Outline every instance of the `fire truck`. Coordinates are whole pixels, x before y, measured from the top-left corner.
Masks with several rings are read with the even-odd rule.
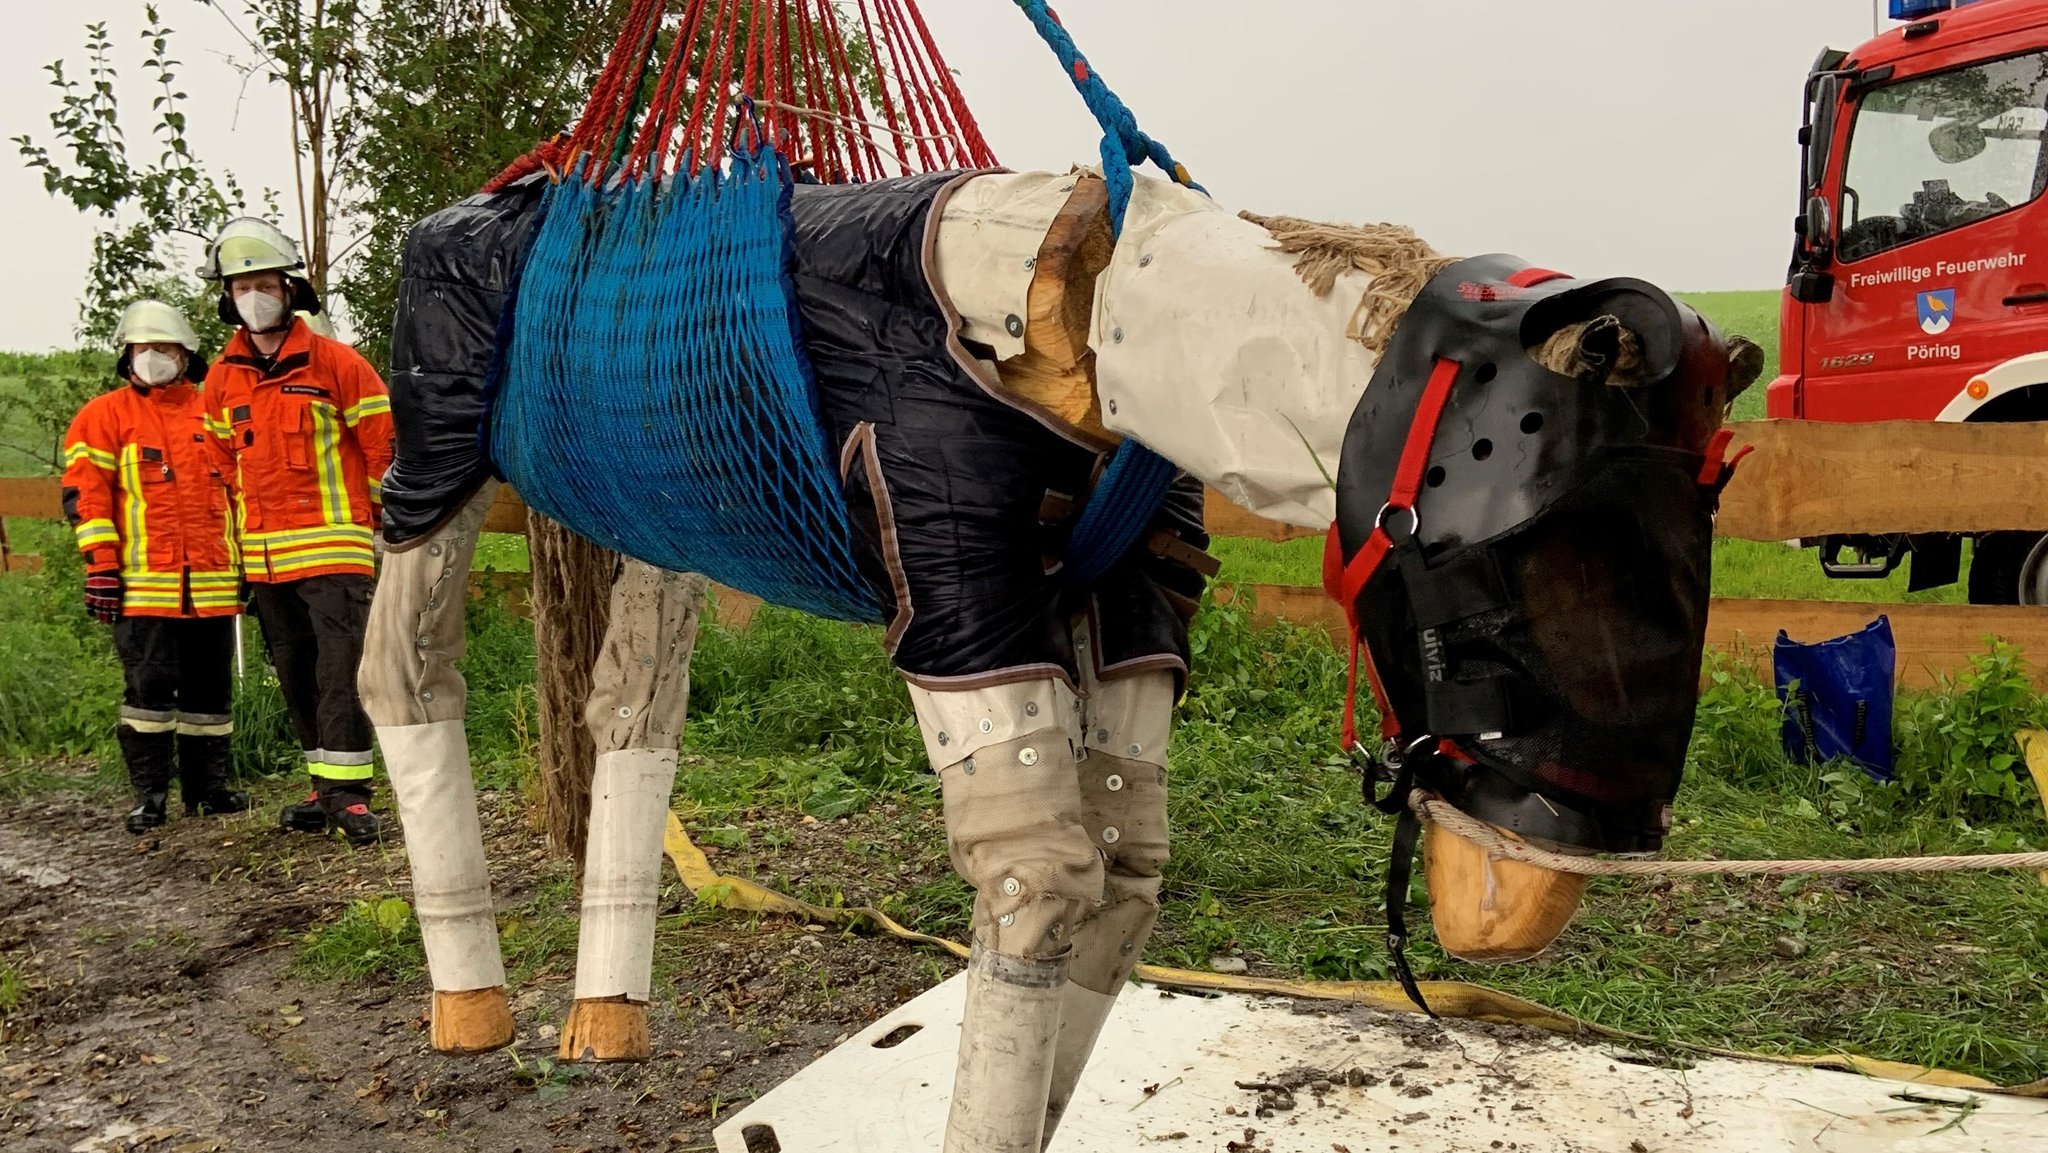
[[[1803,153],[1795,250],[1781,305],[1781,373],[1768,387],[1767,412],[1771,418],[1847,422],[1902,420],[2001,422],[2048,420],[2048,165],[2048,0],[1890,0],[1895,27],[1850,52],[1822,51],[1807,77],[1800,139]],[[1960,577],[1963,537],[1931,534],[1902,537],[1831,537],[1820,541],[1821,564],[1833,578],[1886,576],[1910,559],[1909,584],[1914,591],[1955,583]],[[1974,603],[2048,604],[2048,536],[2035,532],[1990,532],[1974,537],[1967,587]]]

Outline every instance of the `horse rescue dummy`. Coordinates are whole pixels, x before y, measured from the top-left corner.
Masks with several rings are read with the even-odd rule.
[[[1187,622],[1213,569],[1202,528],[1202,483],[1267,516],[1330,529],[1329,585],[1346,606],[1382,736],[1372,755],[1396,798],[1425,788],[1521,837],[1588,851],[1653,848],[1662,836],[1689,730],[1705,620],[1711,513],[1723,479],[1721,417],[1759,364],[1683,305],[1638,280],[1572,280],[1501,256],[1449,262],[1404,231],[1240,220],[1190,187],[1120,172],[1012,175],[977,162],[917,176],[808,184],[756,133],[724,169],[657,142],[652,176],[619,147],[575,149],[418,224],[407,242],[391,374],[399,455],[385,483],[388,554],[361,679],[404,820],[435,993],[434,1042],[446,1052],[495,1048],[512,1034],[461,723],[460,588],[497,475],[548,516],[625,555],[584,717],[597,746],[574,1008],[562,1034],[565,1059],[644,1059],[657,877],[702,577],[823,615],[873,622],[906,682],[943,795],[952,862],[976,890],[967,1001],[946,1148],[1033,1151],[1052,1139],[1098,1034],[1158,915],[1173,704],[1188,672]],[[1489,879],[1475,847],[1431,833],[1432,902],[1452,951],[1506,957],[1539,949],[1577,905],[1576,881],[1533,870]]]

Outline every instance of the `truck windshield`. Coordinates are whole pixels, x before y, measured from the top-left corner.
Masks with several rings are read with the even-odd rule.
[[[2048,128],[2048,52],[2038,52],[1904,80],[1871,90],[1863,97],[1852,124],[1842,196],[1838,250],[1843,261],[1854,261],[2018,207],[2041,195],[2048,174],[2042,139]]]

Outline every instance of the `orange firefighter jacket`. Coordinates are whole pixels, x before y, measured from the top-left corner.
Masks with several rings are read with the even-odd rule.
[[[237,460],[241,556],[247,581],[272,584],[340,573],[374,574],[373,534],[381,519],[381,480],[392,458],[393,429],[386,386],[363,357],[346,344],[318,335],[302,320],[292,326],[273,360],[258,358],[245,330],[236,332],[210,370],[207,387],[210,430]]]
[[[130,616],[203,617],[235,615],[239,610],[240,571],[231,502],[232,460],[208,431],[205,394],[183,381],[149,389],[122,387],[89,400],[74,418],[64,438],[63,503],[90,573],[119,572],[123,583],[123,612]]]

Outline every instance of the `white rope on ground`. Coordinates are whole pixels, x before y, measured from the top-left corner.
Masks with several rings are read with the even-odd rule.
[[[1509,837],[1495,827],[1462,812],[1446,800],[1418,789],[1411,794],[1410,807],[1415,814],[1486,850],[1493,859],[1509,859],[1551,871],[1591,876],[1765,875],[1831,875],[1905,873],[1936,873],[2004,869],[2048,869],[2048,852],[1890,858],[1815,860],[1691,860],[1687,861],[1627,860],[1555,853]]]

